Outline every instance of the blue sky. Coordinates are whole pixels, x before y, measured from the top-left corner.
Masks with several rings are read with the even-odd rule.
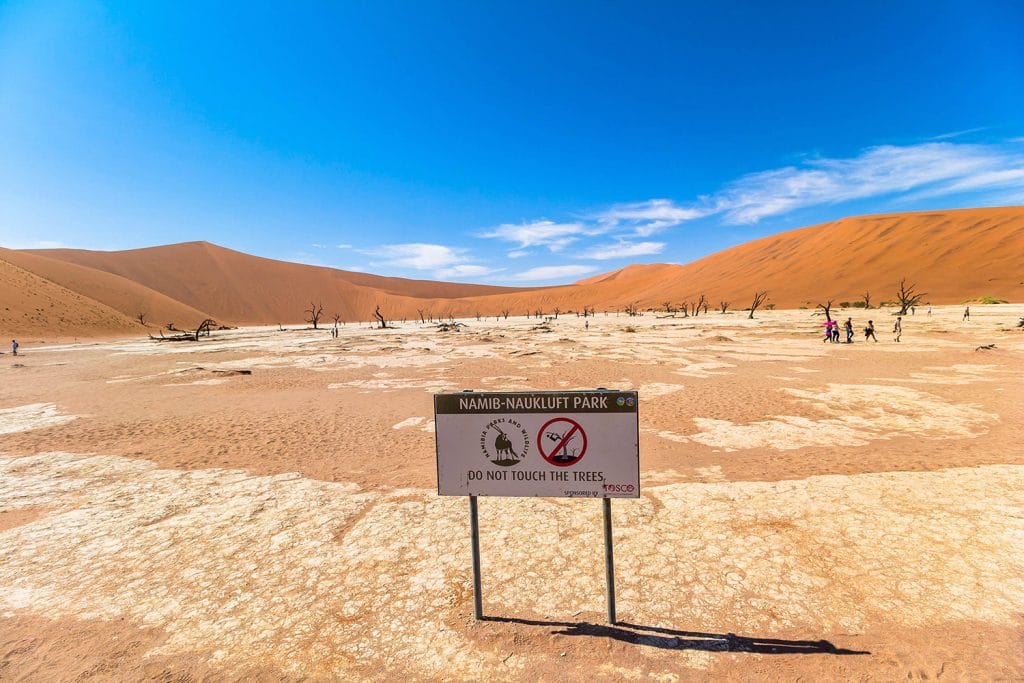
[[[683,262],[766,234],[853,214],[970,206],[1024,204],[1024,4],[1013,2],[686,3],[524,2],[217,3],[81,2],[0,2],[0,244],[13,247],[66,246],[113,250],[201,239],[268,257],[409,277],[514,284],[559,284],[635,262]]]

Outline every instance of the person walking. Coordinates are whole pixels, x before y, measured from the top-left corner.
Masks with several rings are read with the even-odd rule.
[[[970,317],[970,309],[968,305],[965,309],[964,315],[963,316],[962,321],[969,321]]]
[[[18,349],[20,345],[16,339],[12,339],[11,343],[12,353],[15,356],[19,355],[18,354]]]
[[[897,316],[893,329],[894,339],[899,344],[902,331],[901,316]]]
[[[832,343],[840,343],[840,336],[839,325],[838,321],[833,321],[832,330]]]
[[[932,313],[932,307],[929,303],[927,314],[930,317]]]
[[[873,339],[877,343],[878,341],[875,335],[875,330],[874,325],[872,320],[869,320],[868,325],[864,328],[865,340],[866,341],[869,339]]]
[[[852,318],[848,318],[844,325],[846,334],[846,343],[850,344],[853,343],[854,329],[852,322]]]

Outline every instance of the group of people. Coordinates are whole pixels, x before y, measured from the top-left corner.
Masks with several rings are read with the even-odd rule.
[[[840,343],[840,326],[839,321],[833,320],[828,320],[824,323],[825,327],[825,334],[823,342],[836,343]],[[878,341],[873,320],[869,320],[864,329],[865,342],[872,340],[877,343]],[[852,322],[852,318],[848,317],[843,326],[846,338],[845,343],[853,343],[854,333],[854,326]],[[902,333],[902,316],[897,316],[893,329],[894,341],[900,342]]]

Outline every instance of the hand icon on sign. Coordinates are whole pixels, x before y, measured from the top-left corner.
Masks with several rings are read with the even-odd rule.
[[[562,433],[548,432],[545,436],[559,446],[557,452],[553,457],[554,460],[565,461],[575,459],[577,452],[583,444],[578,431],[567,438],[568,430]]]

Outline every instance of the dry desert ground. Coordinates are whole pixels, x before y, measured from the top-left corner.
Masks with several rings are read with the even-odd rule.
[[[945,679],[1022,680],[1024,672],[1024,331],[1015,327],[1024,305],[973,306],[969,323],[958,306],[907,316],[901,344],[891,340],[892,311],[872,311],[881,341],[865,343],[860,331],[870,314],[851,310],[858,331],[853,345],[821,343],[821,318],[806,310],[668,318],[597,315],[586,330],[582,318],[562,316],[545,331],[523,318],[467,322],[459,333],[411,322],[383,331],[349,323],[335,340],[326,331],[249,328],[220,332],[198,343],[157,343],[139,338],[74,344],[24,343],[20,356],[0,355],[0,680],[458,680]],[[601,506],[597,500],[481,498],[484,609],[491,619],[474,622],[467,500],[436,495],[432,392],[451,390],[550,390],[596,388],[636,389],[640,392],[641,499],[613,501],[619,625],[605,624]]]

